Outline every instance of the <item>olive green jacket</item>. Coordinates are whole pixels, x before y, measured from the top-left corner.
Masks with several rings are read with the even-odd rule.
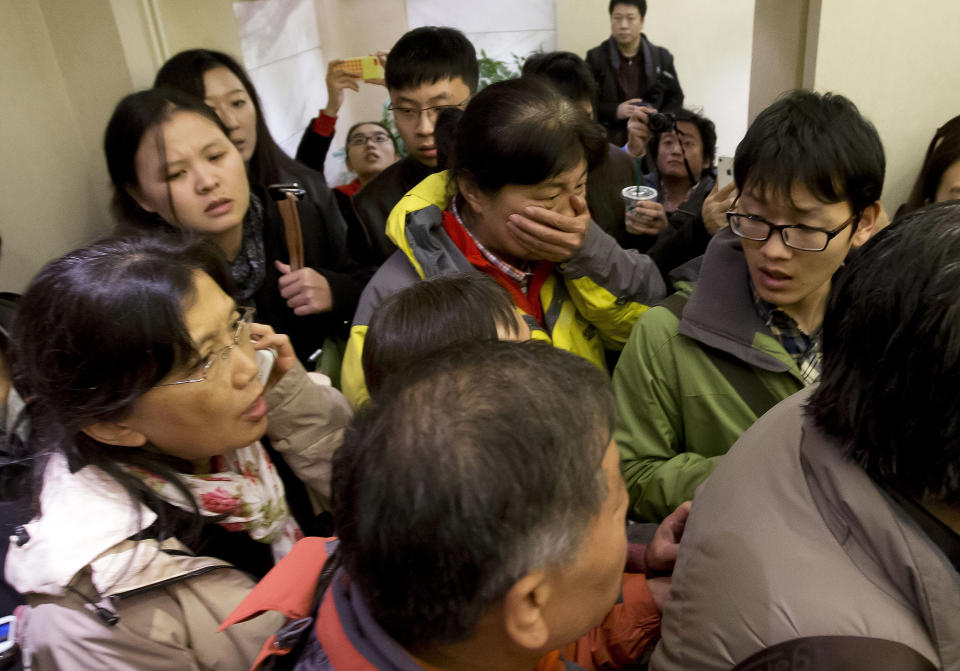
[[[726,229],[715,236],[702,260],[702,269],[691,295],[689,285],[680,290],[690,295],[680,319],[665,306],[654,307],[639,317],[614,373],[613,383],[618,405],[618,419],[614,437],[620,450],[623,474],[629,491],[633,515],[639,518],[658,522],[683,501],[693,498],[695,489],[713,470],[719,459],[758,416],[718,369],[706,349],[714,348],[751,373],[773,401],[785,398],[805,387],[795,362],[761,320],[754,302],[746,263],[739,240]]]

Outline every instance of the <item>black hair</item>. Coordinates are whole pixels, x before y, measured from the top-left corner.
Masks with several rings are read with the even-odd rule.
[[[578,551],[591,518],[598,513],[608,493],[601,462],[610,440],[615,411],[608,378],[586,360],[542,342],[463,342],[427,357],[404,375],[391,377],[379,396],[360,410],[334,457],[332,474],[334,515],[340,541],[338,552],[351,582],[363,595],[374,619],[401,645],[416,654],[436,645],[466,640],[480,620],[520,578],[534,570],[566,565]]]
[[[644,18],[647,10],[647,5],[646,0],[611,0],[608,7],[608,14],[612,14],[616,5],[625,5],[632,6],[637,8],[641,17]]]
[[[349,146],[349,141],[353,133],[358,127],[366,125],[375,125],[383,129],[390,139],[393,145],[395,152],[399,152],[399,149],[396,138],[393,134],[389,127],[387,127],[382,121],[359,121],[361,122],[354,123],[348,130],[345,137],[346,138],[346,142]]]
[[[137,92],[124,97],[116,106],[107,125],[104,136],[104,150],[108,171],[114,188],[111,207],[120,224],[144,229],[163,228],[171,227],[159,215],[144,211],[128,192],[128,188],[137,187],[136,155],[145,134],[152,128],[169,120],[175,112],[188,111],[199,115],[214,123],[229,140],[229,133],[220,119],[202,100],[180,90],[161,87]],[[175,210],[171,199],[171,212]],[[160,149],[163,156],[162,141]]]
[[[537,76],[545,78],[562,94],[575,103],[586,101],[595,107],[598,94],[598,86],[590,69],[582,58],[572,52],[564,51],[534,53],[528,57],[522,66],[521,77],[526,78]]]
[[[606,156],[607,144],[603,128],[589,119],[582,109],[539,78],[502,81],[488,86],[471,101],[459,120],[453,154],[449,160],[453,185],[462,178],[472,180],[483,192],[492,193],[509,184],[533,185],[573,168],[582,160],[586,161],[588,170],[593,169]],[[443,112],[438,120],[438,124],[452,113]]]
[[[884,178],[885,164],[884,150],[875,127],[861,115],[853,103],[842,95],[796,90],[787,94],[762,111],[751,125],[737,148],[734,160],[734,175],[738,191],[742,193],[748,189],[771,192],[789,199],[793,185],[803,185],[812,196],[825,203],[847,202],[856,215],[880,198]]]
[[[823,358],[821,380],[806,409],[820,428],[841,445],[846,455],[876,477],[887,479],[901,490],[954,507],[960,506],[960,410],[955,399],[960,379],[960,203],[948,202],[921,209],[896,221],[865,244],[840,277],[832,291],[823,323]]]
[[[694,111],[686,109],[681,109],[674,114],[676,122],[687,122],[693,124],[697,129],[700,135],[702,144],[702,152],[706,170],[712,166],[716,152],[716,143],[717,137],[715,125],[711,120]],[[660,140],[663,133],[655,133],[649,143],[649,148],[653,162],[657,161]]]
[[[167,86],[180,89],[202,100],[205,98],[204,74],[210,70],[224,66],[239,79],[253,103],[256,113],[256,146],[247,166],[248,175],[251,183],[264,187],[272,184],[290,181],[290,173],[301,173],[305,168],[288,156],[278,145],[272,136],[266,123],[257,91],[245,70],[234,58],[222,52],[205,49],[193,49],[180,52],[169,59],[159,70],[154,81],[154,86]]]
[[[389,52],[385,68],[386,87],[390,92],[415,88],[425,84],[432,84],[444,79],[460,78],[473,94],[478,90],[479,70],[474,46],[461,31],[447,27],[426,26],[410,30],[397,41]]]
[[[17,389],[27,401],[30,434],[20,461],[29,465],[33,475],[20,492],[37,514],[45,464],[49,455],[63,452],[72,471],[90,465],[97,466],[121,484],[134,501],[141,501],[158,513],[161,530],[167,524],[161,499],[152,489],[124,469],[135,465],[172,482],[189,501],[194,500],[176,473],[190,466],[181,460],[144,449],[102,444],[81,431],[95,422],[123,420],[137,400],[172,371],[187,366],[199,356],[184,320],[184,304],[194,299],[195,271],[206,273],[230,295],[233,285],[223,256],[214,245],[201,241],[185,242],[166,236],[109,237],[71,252],[47,264],[32,280],[19,302],[11,332],[12,368]],[[203,523],[197,511],[193,532]]]
[[[919,174],[904,208],[903,213],[911,212],[927,204],[935,202],[937,190],[944,173],[955,163],[960,161],[960,115],[952,119],[938,129],[929,145]]]
[[[389,377],[420,361],[426,355],[452,344],[473,341],[498,339],[498,327],[515,334],[518,314],[510,294],[493,279],[480,273],[456,273],[423,280],[388,297],[373,314],[365,336],[362,359],[365,382],[371,396],[375,396]]]

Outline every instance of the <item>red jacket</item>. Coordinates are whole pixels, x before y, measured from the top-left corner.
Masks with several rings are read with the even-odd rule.
[[[318,661],[305,668],[344,671],[402,671],[422,668],[377,625],[343,570],[339,569],[323,597],[313,630],[315,638],[307,646],[323,652],[315,657]],[[645,576],[638,574],[625,574],[621,598],[602,623],[575,642],[543,657],[534,671],[602,671],[621,668],[636,659],[659,635],[660,615],[647,588]],[[255,617],[267,611],[278,611],[288,619],[279,632],[281,640],[285,631],[308,625],[315,591],[324,564],[339,542],[335,538],[307,537],[298,542],[290,553],[275,566],[223,623],[220,629]],[[268,656],[289,654],[292,646],[279,640],[275,633],[265,644],[253,667],[257,670]]]

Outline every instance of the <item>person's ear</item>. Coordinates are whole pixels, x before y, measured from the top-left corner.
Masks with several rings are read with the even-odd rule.
[[[149,202],[145,197],[138,185],[126,185],[124,188],[125,192],[135,201],[140,208],[150,213],[157,213],[157,208],[151,206]]]
[[[118,422],[99,422],[84,427],[81,431],[98,442],[121,447],[141,447],[147,443],[147,439],[145,435],[125,424]]]
[[[880,201],[876,201],[865,208],[860,218],[857,228],[852,237],[852,247],[859,247],[867,242],[882,226],[878,227],[878,223],[882,220],[887,220],[885,212]]]
[[[513,585],[505,596],[503,606],[505,631],[511,640],[520,647],[529,650],[542,650],[547,644],[550,637],[550,630],[545,616],[546,608],[552,594],[551,588],[545,574],[540,570],[524,576]]]
[[[485,194],[479,187],[473,179],[468,176],[464,176],[459,178],[457,182],[458,191],[465,200],[468,206],[475,212],[480,212],[484,211],[487,199]]]

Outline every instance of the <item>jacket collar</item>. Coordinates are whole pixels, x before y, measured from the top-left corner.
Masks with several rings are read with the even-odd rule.
[[[755,307],[750,286],[749,273],[740,240],[726,228],[715,235],[704,255],[698,281],[692,295],[684,308],[678,332],[705,345],[728,353],[756,367],[773,372],[788,372],[797,368],[788,354],[779,345],[767,326],[762,322]],[[758,342],[757,335],[766,336],[765,341]]]
[[[428,277],[451,272],[469,272],[473,268],[444,230],[442,213],[448,202],[449,172],[443,171],[428,176],[406,194],[395,206],[388,218],[386,226],[387,235],[407,257],[420,277]]]
[[[803,422],[799,455],[810,493],[826,525],[846,553],[867,577],[887,591],[892,583],[896,590],[891,596],[915,609],[931,634],[943,668],[957,668],[960,658],[960,576],[942,552],[893,499],[883,492],[861,467],[843,456],[836,442],[821,432],[808,416]],[[802,399],[807,398],[808,390],[797,396]]]
[[[151,525],[157,515],[143,504],[133,504],[128,493],[111,477],[99,468],[87,466],[71,474],[64,454],[56,453],[50,457],[44,473],[43,488],[40,498],[41,516],[24,525],[30,538],[22,547],[11,541],[7,555],[5,575],[8,582],[22,593],[34,592],[60,594],[78,572],[107,550]]]
[[[99,468],[87,466],[71,474],[64,454],[56,453],[50,457],[44,473],[44,482],[40,500],[42,514],[24,526],[30,539],[21,546],[11,539],[6,558],[4,579],[19,592],[63,595],[78,573],[89,567],[91,582],[100,594],[117,596],[196,573],[231,566],[217,559],[193,556],[177,539],[131,541],[130,537],[147,528],[156,520],[157,514],[143,504],[136,504],[118,482]]]
[[[652,48],[650,43],[645,34],[642,33],[640,49],[638,53],[642,53],[645,77],[648,82],[654,81],[655,76],[652,53]],[[606,41],[607,54],[612,67],[615,72],[619,70],[621,57],[616,41],[612,35]]]

